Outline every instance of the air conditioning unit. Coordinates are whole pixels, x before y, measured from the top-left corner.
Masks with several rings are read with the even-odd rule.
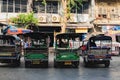
[[[81,22],[85,22],[89,21],[89,15],[87,14],[78,14],[78,21]]]
[[[71,18],[67,21],[73,23],[75,22],[78,22],[76,15],[77,14],[71,14],[70,17]]]
[[[60,22],[60,16],[56,14],[53,14],[52,17],[52,22]]]
[[[43,15],[39,16],[38,17],[39,22],[46,22],[46,16],[41,16]]]

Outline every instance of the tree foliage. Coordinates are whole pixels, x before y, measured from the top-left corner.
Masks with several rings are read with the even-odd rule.
[[[34,17],[34,13],[32,12],[25,14],[20,14],[16,17],[12,17],[10,20],[11,22],[17,24],[19,28],[20,27],[25,27],[23,28],[27,27],[26,28],[32,25],[37,25],[38,21],[38,19]]]
[[[46,5],[46,3],[47,5],[46,0],[43,0],[42,3],[44,5]]]

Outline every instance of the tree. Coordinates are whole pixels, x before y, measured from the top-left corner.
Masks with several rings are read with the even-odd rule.
[[[38,23],[38,19],[34,17],[34,13],[32,12],[25,14],[20,14],[16,17],[12,17],[10,20],[11,22],[17,24],[18,27],[22,27],[27,28],[30,26],[39,24]]]
[[[70,18],[71,9],[74,7],[79,8],[79,6],[82,6],[82,1],[84,0],[62,0],[63,10],[64,10],[63,15],[64,13],[63,18],[62,27],[62,31],[60,32],[65,33],[67,25],[67,20],[71,19]]]

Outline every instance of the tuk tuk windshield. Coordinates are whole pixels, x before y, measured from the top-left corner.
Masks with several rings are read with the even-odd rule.
[[[47,47],[46,39],[38,39],[40,40],[36,39],[31,39],[31,47],[36,47],[40,48],[41,47]]]
[[[82,39],[81,41],[81,35],[76,33],[77,34],[73,33],[75,34],[69,34],[65,33],[67,34],[61,34],[57,35],[56,40],[56,48],[59,49],[77,49],[81,46],[82,42],[81,44]]]
[[[93,47],[102,48],[106,48],[110,47],[111,49],[112,45],[112,38],[110,36],[98,35],[96,36],[94,36],[89,39],[88,42],[89,47]]]
[[[0,35],[0,52],[14,52],[16,47],[15,44],[16,44],[16,40],[13,36],[7,35]]]
[[[96,41],[90,44],[94,44],[89,46],[91,47],[93,47],[104,48],[111,48],[112,41],[110,40],[98,40]],[[95,46],[93,46],[93,45],[94,45]]]
[[[91,37],[88,41],[87,45],[88,51],[89,52],[92,54],[98,54],[96,55],[101,54],[106,54],[111,53],[112,43],[112,38],[108,36],[93,36],[95,37]]]
[[[34,32],[30,33],[27,33],[23,35],[25,40],[24,41],[25,43],[24,48],[46,48],[50,45],[48,45],[49,43],[48,42],[48,38],[47,34],[42,33],[38,32]]]

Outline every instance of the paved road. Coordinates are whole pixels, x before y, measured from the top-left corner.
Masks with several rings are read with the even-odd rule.
[[[78,69],[74,68],[53,68],[53,54],[50,54],[50,64],[49,68],[24,68],[24,63],[23,58],[21,58],[21,62],[22,62],[20,67],[18,68],[1,67],[0,68],[0,80],[120,80],[120,57],[113,57],[113,60],[111,62],[110,68],[103,68],[103,66],[102,65],[98,66],[94,66],[90,68],[86,68],[84,67],[82,61],[82,57],[80,60],[80,65]]]

